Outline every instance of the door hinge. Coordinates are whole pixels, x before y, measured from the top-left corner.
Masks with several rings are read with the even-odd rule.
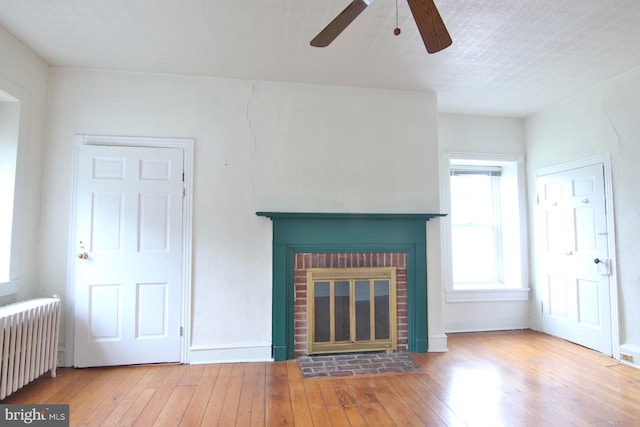
[[[544,313],[544,302],[542,301],[540,301],[541,313]]]
[[[183,336],[184,330],[182,326],[180,326],[179,329],[179,335],[182,336]]]
[[[183,198],[186,197],[186,190],[187,189],[183,188]]]

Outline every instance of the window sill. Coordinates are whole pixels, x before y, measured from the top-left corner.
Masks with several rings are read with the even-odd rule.
[[[1,282],[0,285],[0,297],[2,297],[16,294],[17,292],[17,281],[11,281],[7,282]]]
[[[479,302],[502,301],[528,301],[530,288],[503,288],[501,289],[485,289],[463,290],[446,290],[446,302]]]

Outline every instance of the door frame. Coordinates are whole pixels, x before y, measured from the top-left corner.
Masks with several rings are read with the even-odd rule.
[[[609,276],[611,340],[612,358],[620,360],[619,312],[618,305],[618,293],[616,252],[614,210],[611,155],[609,151],[601,154],[582,159],[567,162],[537,169],[535,175],[537,192],[537,181],[539,177],[546,175],[568,171],[582,167],[600,165],[603,167],[603,171],[605,199],[606,219],[608,233],[607,246],[611,267],[611,273]],[[536,203],[536,212],[538,208]]]
[[[121,147],[164,148],[179,148],[183,150],[184,184],[185,193],[183,198],[182,249],[182,301],[180,309],[181,335],[180,363],[189,364],[189,345],[191,341],[190,315],[191,311],[192,251],[192,221],[193,199],[193,166],[195,139],[189,138],[137,137],[76,134],[73,140],[73,161],[68,253],[67,298],[65,312],[65,339],[64,366],[74,366],[75,308],[75,269],[77,264],[75,261],[76,239],[76,202],[78,161],[80,146],[87,145]]]

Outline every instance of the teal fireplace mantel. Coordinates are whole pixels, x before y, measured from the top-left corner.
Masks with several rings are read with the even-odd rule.
[[[367,252],[405,252],[407,256],[408,342],[408,350],[412,352],[424,352],[428,351],[426,236],[426,224],[428,220],[447,215],[438,213],[316,213],[294,212],[256,212],[258,216],[271,218],[273,225],[273,276],[272,317],[272,356],[276,361],[294,358],[294,258],[296,253]]]

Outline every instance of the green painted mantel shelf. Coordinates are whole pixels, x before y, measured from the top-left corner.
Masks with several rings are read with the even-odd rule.
[[[268,217],[272,219],[294,219],[298,220],[325,219],[347,220],[368,219],[372,220],[379,219],[394,220],[392,219],[405,220],[422,220],[427,221],[432,218],[445,216],[448,214],[438,213],[332,213],[310,212],[257,212],[256,215]]]

